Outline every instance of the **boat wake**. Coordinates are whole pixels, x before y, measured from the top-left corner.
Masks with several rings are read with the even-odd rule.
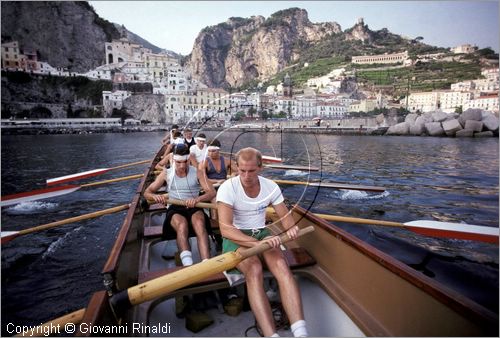
[[[284,176],[304,176],[309,175],[309,172],[305,171],[295,170],[286,170],[286,173],[285,171]]]
[[[6,209],[6,213],[14,215],[19,214],[31,214],[39,212],[43,212],[57,208],[59,204],[55,203],[36,201],[31,201],[29,202],[22,202]]]
[[[53,253],[55,252],[61,247],[65,244],[68,239],[74,232],[79,232],[82,228],[82,226],[80,226],[68,232],[64,235],[56,240],[55,242],[51,243],[47,249],[43,254],[41,259],[45,259]]]
[[[389,192],[387,191],[382,192],[384,193],[376,194],[368,193],[364,191],[350,190],[346,190],[342,189],[340,190],[335,192],[334,194],[342,200],[368,200],[385,198],[385,197],[389,196]]]

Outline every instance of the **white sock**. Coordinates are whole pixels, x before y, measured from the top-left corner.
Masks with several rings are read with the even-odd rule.
[[[208,260],[210,259],[206,258],[201,261],[203,262]]]
[[[191,251],[185,250],[180,253],[180,256],[183,266],[188,266],[193,265],[192,255]]]
[[[280,337],[280,335],[276,332],[269,337]]]
[[[296,337],[307,337],[308,335],[307,329],[306,328],[306,324],[305,320],[299,320],[292,324],[291,325],[291,330],[295,338]]]

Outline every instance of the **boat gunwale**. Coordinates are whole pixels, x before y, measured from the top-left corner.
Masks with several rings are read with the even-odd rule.
[[[133,197],[127,214],[121,226],[115,241],[111,249],[105,264],[101,272],[102,275],[111,275],[114,277],[119,261],[122,252],[126,244],[127,237],[128,237],[137,208],[140,208],[140,198],[145,188],[146,182],[148,182],[150,175],[154,170],[154,164],[157,162],[163,151],[163,146],[150,163],[149,167],[144,170],[144,174]]]
[[[497,314],[468,298],[415,270],[393,257],[387,254],[340,228],[332,223],[327,222],[301,207],[297,205],[292,209],[300,215],[326,231],[331,235],[353,247],[361,253],[371,259],[378,264],[392,272],[433,297],[438,301],[464,316],[473,316],[475,320],[479,320],[483,324],[487,325],[489,330],[498,330],[499,319]]]

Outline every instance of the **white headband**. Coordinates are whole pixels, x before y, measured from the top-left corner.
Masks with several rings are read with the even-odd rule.
[[[176,161],[187,161],[189,158],[189,154],[185,155],[175,155],[177,154],[173,155],[173,159]]]
[[[214,150],[218,150],[221,148],[217,146],[208,146],[207,149],[207,151]]]
[[[195,140],[198,141],[206,141],[206,138],[196,137],[195,136]]]

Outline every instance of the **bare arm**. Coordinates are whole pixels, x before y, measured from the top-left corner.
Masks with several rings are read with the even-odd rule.
[[[255,238],[246,235],[234,226],[233,221],[233,208],[229,205],[225,203],[221,202],[217,202],[217,208],[219,223],[220,230],[222,236],[229,239],[235,243],[243,247],[252,247],[260,243]]]
[[[275,205],[273,205],[273,207],[277,215],[278,215],[283,227],[288,235],[293,239],[297,238],[297,236],[299,229],[285,204],[282,201],[282,203]]]
[[[155,169],[164,169],[169,160],[169,155],[165,156],[164,156],[162,160],[159,161],[155,167]]]
[[[190,153],[190,162],[193,167],[198,168],[198,164],[199,165],[197,161],[196,160],[196,155],[195,157],[194,153]]]
[[[147,188],[144,193],[144,197],[148,199],[152,199],[157,203],[166,204],[167,197],[164,195],[155,194],[163,185],[165,181],[166,183],[167,177],[167,176],[164,170],[156,177],[156,178]]]
[[[226,165],[227,168],[226,168],[228,175],[228,176],[232,176],[236,175],[237,171],[237,169],[236,162],[230,158],[226,157],[224,157],[224,158]]]
[[[190,208],[194,207],[196,203],[203,202],[208,202],[212,200],[216,195],[216,192],[211,182],[208,180],[204,171],[198,170],[197,171],[197,177],[199,182],[201,186],[204,191],[204,194],[195,198],[193,198],[186,200],[186,206]]]

